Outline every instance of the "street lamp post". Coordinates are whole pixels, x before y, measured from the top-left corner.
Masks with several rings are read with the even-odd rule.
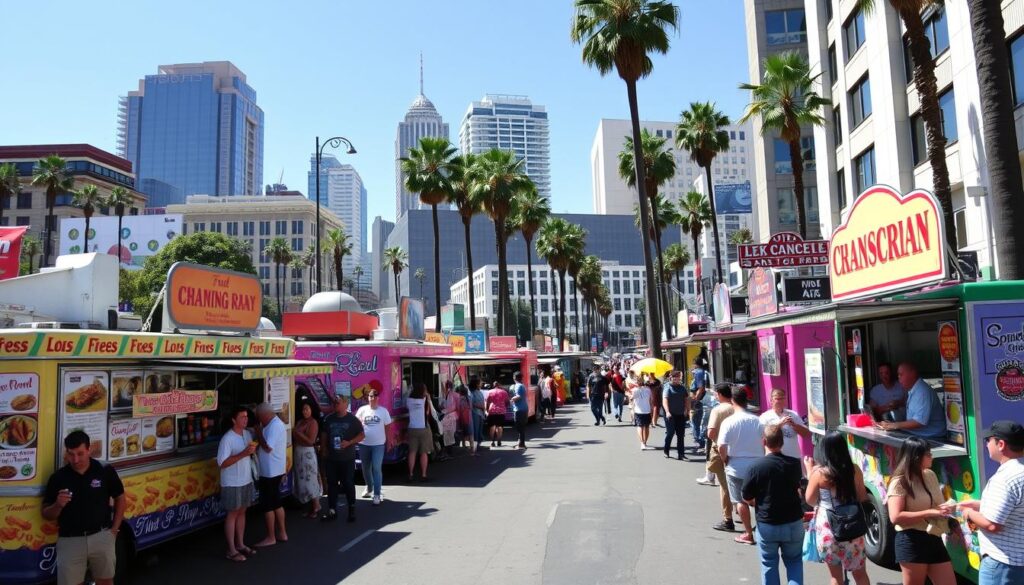
[[[343,143],[348,147],[346,153],[350,155],[356,154],[356,150],[348,139],[339,136],[327,139],[322,143],[317,135],[315,150],[316,196],[316,225],[315,232],[316,260],[316,293],[321,292],[322,271],[321,270],[321,258],[322,254],[320,249],[321,237],[320,202],[320,167],[323,149],[329,145],[334,148],[340,147]]]

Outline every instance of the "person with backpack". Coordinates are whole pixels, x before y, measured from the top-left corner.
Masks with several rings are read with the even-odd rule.
[[[837,432],[831,431],[821,440],[816,459],[805,457],[804,462],[808,479],[805,497],[807,504],[816,507],[812,523],[819,555],[828,568],[832,585],[844,584],[844,572],[851,572],[857,585],[866,585],[870,583],[865,564],[864,533],[858,529],[845,533],[842,529],[852,525],[842,520],[839,516],[864,515],[860,504],[868,498],[861,469],[852,462],[845,437]]]
[[[612,413],[618,422],[621,422],[624,402],[625,398],[625,382],[622,375],[618,369],[615,369],[611,377],[610,382],[612,409]]]

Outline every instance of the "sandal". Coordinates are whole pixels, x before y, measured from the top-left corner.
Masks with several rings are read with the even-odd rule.
[[[236,551],[236,552],[227,554],[226,559],[231,561],[238,562],[243,562],[247,560],[246,556],[241,553]]]
[[[246,556],[252,556],[257,554],[257,551],[247,546],[243,546],[238,548],[238,552],[239,552]]]
[[[749,537],[745,534],[743,534],[734,538],[734,541],[741,544],[754,545],[756,544],[753,538]]]

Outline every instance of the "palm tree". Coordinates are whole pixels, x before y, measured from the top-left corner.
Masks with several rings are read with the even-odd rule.
[[[668,30],[678,28],[679,11],[672,2],[657,0],[575,0],[575,12],[570,35],[573,42],[583,44],[582,55],[584,62],[595,68],[603,75],[615,71],[626,84],[634,144],[634,155],[637,160],[642,159],[640,121],[636,88],[638,79],[649,76],[654,67],[649,53],[667,54],[670,45]],[[649,214],[643,165],[636,165],[636,183],[643,221],[646,225]],[[647,321],[651,356],[661,358],[660,337],[656,334],[660,329],[655,311]],[[645,242],[644,248],[645,275],[648,283],[654,283],[654,266],[650,248]],[[649,306],[656,306],[656,292],[651,285],[645,290]],[[648,233],[648,229],[641,229],[641,233]]]
[[[88,253],[89,235],[91,219],[95,211],[97,206],[102,206],[106,203],[95,185],[90,184],[86,184],[82,189],[73,193],[73,198],[72,205],[79,207],[83,210],[85,221],[85,227],[83,253]]]
[[[644,169],[643,174],[645,178],[645,191],[648,198],[651,216],[649,224],[652,228],[651,235],[656,247],[659,274],[664,274],[663,254],[661,236],[664,226],[660,225],[660,211],[671,209],[664,197],[659,197],[659,188],[676,174],[675,156],[664,147],[668,139],[653,135],[645,128],[641,133],[640,146]],[[632,137],[625,137],[623,150],[619,154],[619,174],[631,188],[636,186],[635,159],[635,150]],[[664,312],[663,323],[666,337],[672,338],[667,295],[663,287],[658,287],[659,305]],[[639,208],[635,215],[640,218]],[[638,227],[643,228],[642,224],[638,223]]]
[[[537,250],[540,256],[544,257],[553,271],[558,272],[559,298],[557,313],[558,317],[558,339],[565,340],[565,314],[566,304],[565,285],[566,281],[565,276],[572,258],[582,255],[584,245],[583,241],[584,231],[579,227],[561,218],[551,218],[540,228],[537,244]]]
[[[440,283],[440,271],[439,228],[437,206],[447,200],[449,190],[447,180],[452,159],[457,151],[446,138],[422,137],[419,142],[419,147],[410,148],[408,157],[401,159],[400,166],[405,179],[405,186],[411,192],[418,192],[421,203],[431,205],[434,237],[434,269],[433,273],[435,310],[435,332],[441,332],[440,305],[441,300]]]
[[[701,271],[700,267],[701,255],[699,251],[699,240],[706,226],[712,224],[713,217],[710,205],[706,196],[696,191],[690,191],[679,201],[679,224],[683,232],[689,233],[693,244],[693,259],[695,266],[695,272],[696,286],[700,286]]]
[[[601,267],[599,257],[592,255],[588,255],[581,260],[576,276],[577,289],[582,296],[586,310],[585,321],[586,325],[584,335],[588,341],[592,335],[594,328],[593,318],[595,313],[593,304],[597,296],[598,288],[602,283]]]
[[[408,255],[404,250],[397,246],[393,246],[385,249],[383,252],[384,263],[382,268],[386,270],[390,269],[393,272],[396,307],[398,307],[401,296],[400,282],[399,275],[408,265]]]
[[[715,210],[712,174],[712,163],[718,153],[729,151],[729,134],[724,128],[730,124],[729,118],[715,109],[715,104],[708,102],[692,102],[689,110],[682,111],[677,130],[677,146],[688,151],[693,161],[704,170],[711,216],[717,218],[717,214]],[[711,222],[713,233],[718,284],[723,282],[723,269],[717,220]]]
[[[67,169],[65,160],[55,154],[41,159],[34,165],[32,185],[44,187],[46,192],[47,221],[44,231],[44,252],[43,265],[49,265],[52,249],[53,233],[56,221],[54,210],[56,199],[58,194],[72,191],[74,184],[74,180]]]
[[[39,255],[41,246],[38,238],[34,236],[26,234],[23,238],[21,252],[22,257],[27,258],[28,264],[28,273],[32,274],[34,270],[34,264],[33,264],[35,257]]]
[[[275,288],[278,312],[279,316],[283,314],[281,285],[282,285],[281,267],[286,265],[291,261],[292,255],[292,251],[288,242],[282,237],[274,237],[268,244],[264,252],[264,256],[274,263],[275,269]]]
[[[356,291],[361,290],[361,278],[364,273],[362,266],[358,265],[353,268],[353,274],[355,277],[355,287]]]
[[[576,341],[579,344],[579,289],[576,283],[584,256],[586,246],[585,242],[587,231],[581,225],[570,223],[570,230],[567,238],[570,244],[569,257],[569,261],[567,267],[568,274],[573,278],[574,284],[574,325]]]
[[[474,329],[476,321],[475,308],[475,292],[474,287],[471,230],[472,217],[481,211],[480,201],[474,196],[472,170],[476,162],[476,155],[468,153],[453,158],[449,167],[448,186],[448,201],[455,205],[463,223],[469,300],[470,329]]]
[[[0,165],[0,223],[2,225],[4,202],[18,194],[20,190],[20,181],[16,166],[12,163],[4,163]]]
[[[341,291],[344,280],[343,267],[343,258],[347,255],[352,255],[353,245],[350,241],[352,237],[347,234],[343,228],[334,228],[327,231],[323,244],[323,252],[328,254],[332,259],[337,290]]]
[[[343,282],[339,290],[342,289],[347,288],[351,297],[353,294],[353,288],[355,285],[355,281],[350,277],[346,277]]]
[[[652,215],[649,219],[650,233],[647,237],[656,243],[659,280],[662,284],[658,286],[658,294],[659,306],[663,316],[662,320],[666,336],[671,338],[672,336],[669,312],[668,295],[663,285],[664,283],[660,275],[666,274],[664,266],[663,253],[661,246],[661,234],[667,227],[678,223],[678,217],[671,202],[663,194],[657,193],[650,199],[650,207]],[[640,205],[634,205],[634,222],[638,229],[641,225]]]
[[[106,206],[113,208],[118,219],[117,236],[117,241],[118,261],[121,262],[122,256],[122,239],[123,232],[122,225],[126,207],[134,204],[134,200],[130,192],[124,188],[119,186],[113,188],[106,200]]]
[[[530,185],[530,188],[517,194],[516,215],[512,220],[512,224],[517,226],[524,239],[527,255],[528,292],[530,296],[531,330],[535,330],[537,326],[534,286],[534,277],[532,269],[532,242],[534,236],[550,215],[551,211],[550,201],[545,197],[541,196],[534,185]]]
[[[524,160],[517,157],[513,152],[499,149],[491,149],[477,157],[476,163],[471,170],[471,176],[473,180],[472,197],[478,200],[494,224],[499,273],[497,329],[502,335],[506,333],[506,318],[510,309],[507,261],[507,240],[510,234],[508,219],[515,215],[517,201],[515,195],[527,189],[531,182],[524,172]]]
[[[790,51],[766,57],[763,65],[764,71],[760,84],[741,84],[739,88],[752,91],[752,99],[740,121],[745,122],[756,116],[760,117],[762,126],[761,135],[778,132],[782,140],[788,144],[794,182],[794,199],[797,215],[798,231],[803,238],[807,238],[806,203],[803,176],[803,154],[801,148],[801,126],[821,126],[825,123],[821,112],[823,107],[830,104],[829,100],[820,96],[815,90],[820,74],[812,76],[806,59],[798,53]],[[711,195],[713,212],[714,203]]]
[[[680,243],[675,243],[666,248],[665,253],[665,262],[667,270],[675,274],[676,286],[681,306],[684,293],[683,287],[681,286],[680,273],[691,261],[689,250]]]
[[[426,276],[425,270],[421,267],[416,269],[414,273],[414,278],[418,281],[420,292],[419,297],[423,300],[423,282]]]
[[[316,248],[316,246],[308,246],[302,256],[303,265],[307,268],[308,282],[308,287],[310,292],[310,296],[315,293],[313,283],[314,269],[316,262],[317,256],[319,252]]]
[[[1010,67],[1001,7],[986,0],[968,0],[971,17],[976,64],[980,89],[981,115],[990,191],[995,206],[995,240],[1000,243],[998,258],[998,279],[1015,280],[1024,278],[1024,253],[1019,249],[1018,227],[1024,219],[1024,185],[1021,178],[1014,119],[1015,105],[1011,86]]]
[[[740,228],[733,232],[729,237],[729,243],[735,245],[749,244],[753,242],[753,237],[750,228]]]

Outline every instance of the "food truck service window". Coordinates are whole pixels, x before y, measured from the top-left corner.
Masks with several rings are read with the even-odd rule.
[[[875,421],[903,421],[907,419],[907,384],[924,386],[934,393],[944,413],[944,436],[929,438],[945,443],[964,445],[963,383],[958,340],[958,324],[956,311],[934,311],[892,318],[845,324],[842,330],[845,344],[843,399],[844,414],[861,413],[870,415]],[[916,377],[907,377],[901,383],[898,374],[902,364],[909,364],[917,373]]]
[[[723,339],[720,351],[722,362],[722,371],[726,381],[736,384],[749,386],[751,392],[749,393],[750,405],[754,410],[760,410],[760,385],[759,364],[756,338],[752,336],[739,338]]]

